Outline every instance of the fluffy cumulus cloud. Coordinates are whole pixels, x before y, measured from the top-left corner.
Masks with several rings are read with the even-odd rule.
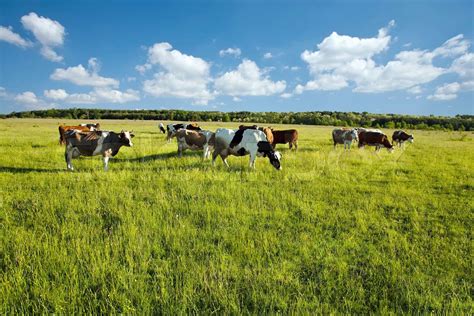
[[[39,16],[36,13],[32,12],[21,18],[21,22],[24,28],[32,32],[35,37],[42,46],[40,51],[43,56],[50,61],[59,62],[63,60],[63,57],[57,54],[54,49],[63,45],[65,36],[66,35],[65,28],[57,21],[45,17]]]
[[[396,23],[391,21],[388,26],[380,29],[376,37],[368,38],[361,38],[338,34],[334,32],[327,37],[318,45],[316,51],[305,50],[301,55],[302,60],[308,64],[309,72],[313,78],[305,84],[296,86],[294,93],[300,94],[307,90],[340,90],[354,84],[353,92],[374,93],[406,89],[415,94],[421,92],[420,85],[430,82],[448,72],[456,72],[467,76],[469,71],[467,65],[472,57],[467,52],[469,48],[469,43],[461,34],[449,39],[439,47],[431,51],[427,50],[407,50],[399,52],[393,60],[389,61],[384,65],[377,65],[373,58],[388,49],[391,41],[390,30]],[[453,58],[463,55],[455,60],[449,70],[432,64],[435,58]]]
[[[222,57],[226,56],[227,55],[231,55],[235,57],[239,57],[241,55],[241,51],[240,48],[227,48],[227,49],[219,51],[219,56]]]
[[[437,87],[434,94],[428,96],[427,99],[437,101],[447,101],[452,100],[457,98],[459,92],[464,91],[470,91],[474,90],[474,81],[467,81],[465,82],[455,82],[444,84],[441,86]]]
[[[24,109],[37,110],[49,108],[53,105],[49,104],[43,100],[39,99],[36,95],[36,94],[30,91],[26,91],[13,96],[12,96],[14,101],[18,104]]]
[[[29,41],[24,39],[18,34],[13,32],[11,27],[8,27],[0,26],[0,41],[4,41],[17,46],[24,48],[29,47],[32,45]]]
[[[139,92],[135,90],[129,89],[124,92],[117,90],[109,88],[96,88],[89,93],[78,93],[68,94],[64,89],[48,90],[44,90],[44,96],[49,99],[65,103],[74,104],[94,104],[103,102],[104,103],[125,103],[140,100]]]
[[[148,59],[147,64],[159,67],[159,71],[155,73],[152,79],[144,81],[143,87],[143,91],[150,95],[158,97],[163,96],[192,99],[194,104],[204,105],[214,98],[214,94],[209,91],[208,85],[211,80],[210,75],[210,66],[207,62],[200,58],[184,54],[174,48],[168,43],[155,43],[148,51]]]
[[[100,76],[98,72],[100,69],[100,65],[96,58],[91,58],[88,62],[88,70],[81,64],[77,66],[69,67],[64,69],[62,68],[57,68],[50,77],[51,79],[61,81],[68,81],[80,86],[105,87],[118,87],[119,81],[115,79]]]
[[[450,68],[450,70],[456,73],[457,73],[463,78],[474,80],[474,53],[467,53],[454,60]]]
[[[266,96],[281,93],[286,89],[286,81],[272,81],[256,64],[256,63],[250,60],[244,59],[237,69],[226,73],[216,79],[214,85],[218,93],[233,96]]]

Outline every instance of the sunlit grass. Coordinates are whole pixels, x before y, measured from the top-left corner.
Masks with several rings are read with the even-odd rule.
[[[386,151],[332,149],[331,127],[281,126],[299,129],[299,152],[291,152],[281,144],[283,171],[277,172],[264,157],[257,159],[257,171],[248,170],[248,157],[229,157],[230,169],[225,168],[219,158],[214,169],[209,160],[202,162],[200,153],[187,151],[182,159],[177,158],[175,142],[167,144],[154,121],[101,121],[102,128],[112,130],[133,129],[136,135],[133,148],[123,147],[104,173],[100,157],[80,158],[73,161],[76,171],[67,173],[63,147],[58,145],[57,120],[12,120],[0,120],[0,313],[23,313],[119,312],[128,313],[288,313],[348,313],[363,314],[371,312],[473,314],[472,294],[473,276],[472,260],[474,145],[472,133],[415,131],[415,142],[391,154]],[[204,123],[203,127],[214,130],[218,127],[235,127],[240,124]]]

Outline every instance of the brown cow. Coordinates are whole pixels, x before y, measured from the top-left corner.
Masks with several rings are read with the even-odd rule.
[[[65,135],[66,132],[72,130],[76,130],[81,132],[85,132],[94,131],[87,126],[83,126],[79,125],[73,126],[60,125],[58,128],[60,137],[59,138],[59,144],[62,145],[66,144],[66,140]]]
[[[275,148],[277,143],[278,144],[284,144],[289,143],[289,149],[293,149],[293,145],[296,151],[298,147],[298,134],[297,130],[293,129],[287,130],[281,130],[279,131],[271,129],[273,138],[273,140],[271,143],[273,148]]]
[[[381,147],[387,148],[390,152],[394,149],[392,145],[389,141],[388,137],[384,134],[380,132],[371,131],[363,130],[364,131],[359,131],[358,138],[359,138],[359,142],[358,147],[360,148],[365,146],[366,145],[370,146],[374,146],[376,147],[376,151],[380,150]]]

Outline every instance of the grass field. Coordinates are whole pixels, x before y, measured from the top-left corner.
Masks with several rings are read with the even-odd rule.
[[[385,149],[376,154],[372,148],[344,152],[342,148],[333,149],[330,138],[331,127],[295,126],[300,132],[299,150],[295,154],[281,144],[283,171],[276,171],[265,158],[257,158],[256,171],[247,170],[249,157],[229,157],[230,171],[218,159],[215,169],[208,160],[201,163],[201,153],[187,151],[182,159],[176,158],[176,142],[167,144],[154,121],[101,121],[102,128],[112,130],[133,129],[136,134],[133,148],[123,147],[104,173],[100,157],[74,159],[75,172],[66,172],[64,148],[58,145],[58,120],[0,120],[0,121],[0,313],[39,313],[104,312],[181,314],[186,313],[357,313],[422,313],[473,314],[474,133],[415,131],[415,143],[389,153]],[[239,124],[199,123],[205,128],[235,127]]]

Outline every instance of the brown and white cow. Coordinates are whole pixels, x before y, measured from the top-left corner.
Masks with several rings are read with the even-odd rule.
[[[68,170],[73,170],[72,159],[81,156],[89,156],[102,155],[103,157],[105,171],[108,171],[108,162],[110,157],[114,157],[122,146],[132,147],[133,145],[131,138],[135,137],[132,132],[124,131],[122,129],[121,133],[117,133],[109,131],[102,131],[82,132],[75,130],[70,130],[65,133],[66,147],[65,154],[65,158]]]
[[[194,130],[197,131],[202,130],[197,123],[178,123],[176,124],[169,124],[166,126],[167,134],[167,141],[170,142],[171,138],[172,138],[174,133],[175,133],[180,129]]]
[[[358,133],[357,129],[353,128],[354,129],[342,128],[335,128],[332,132],[334,147],[335,149],[337,144],[344,144],[344,149],[348,149],[350,150],[351,145],[353,141],[358,141]]]
[[[203,160],[210,157],[211,150],[214,146],[215,142],[215,133],[210,131],[197,131],[184,129],[180,129],[172,135],[177,138],[178,146],[178,156],[181,157],[185,149],[196,150],[203,150]]]
[[[397,130],[393,132],[392,139],[393,143],[398,143],[399,148],[400,147],[402,146],[404,142],[409,141],[407,142],[413,143],[414,141],[414,139],[413,135],[410,135],[405,132],[402,130]]]
[[[393,147],[388,138],[386,135],[380,132],[371,131],[365,130],[359,130],[358,136],[359,140],[359,144],[358,145],[359,148],[363,147],[366,145],[370,146],[374,146],[376,147],[376,151],[380,150],[380,148],[387,148],[390,152],[393,151]]]
[[[66,144],[65,133],[68,131],[74,130],[82,132],[86,132],[93,131],[87,126],[83,126],[79,125],[73,126],[60,125],[58,128],[59,132],[59,144],[61,145]]]
[[[292,149],[294,145],[295,150],[297,150],[298,144],[298,134],[297,130],[293,129],[287,130],[277,130],[271,129],[272,134],[273,138],[273,141],[269,142],[271,143],[273,148],[275,148],[277,143],[278,144],[284,144],[288,143],[289,145],[289,149]]]

